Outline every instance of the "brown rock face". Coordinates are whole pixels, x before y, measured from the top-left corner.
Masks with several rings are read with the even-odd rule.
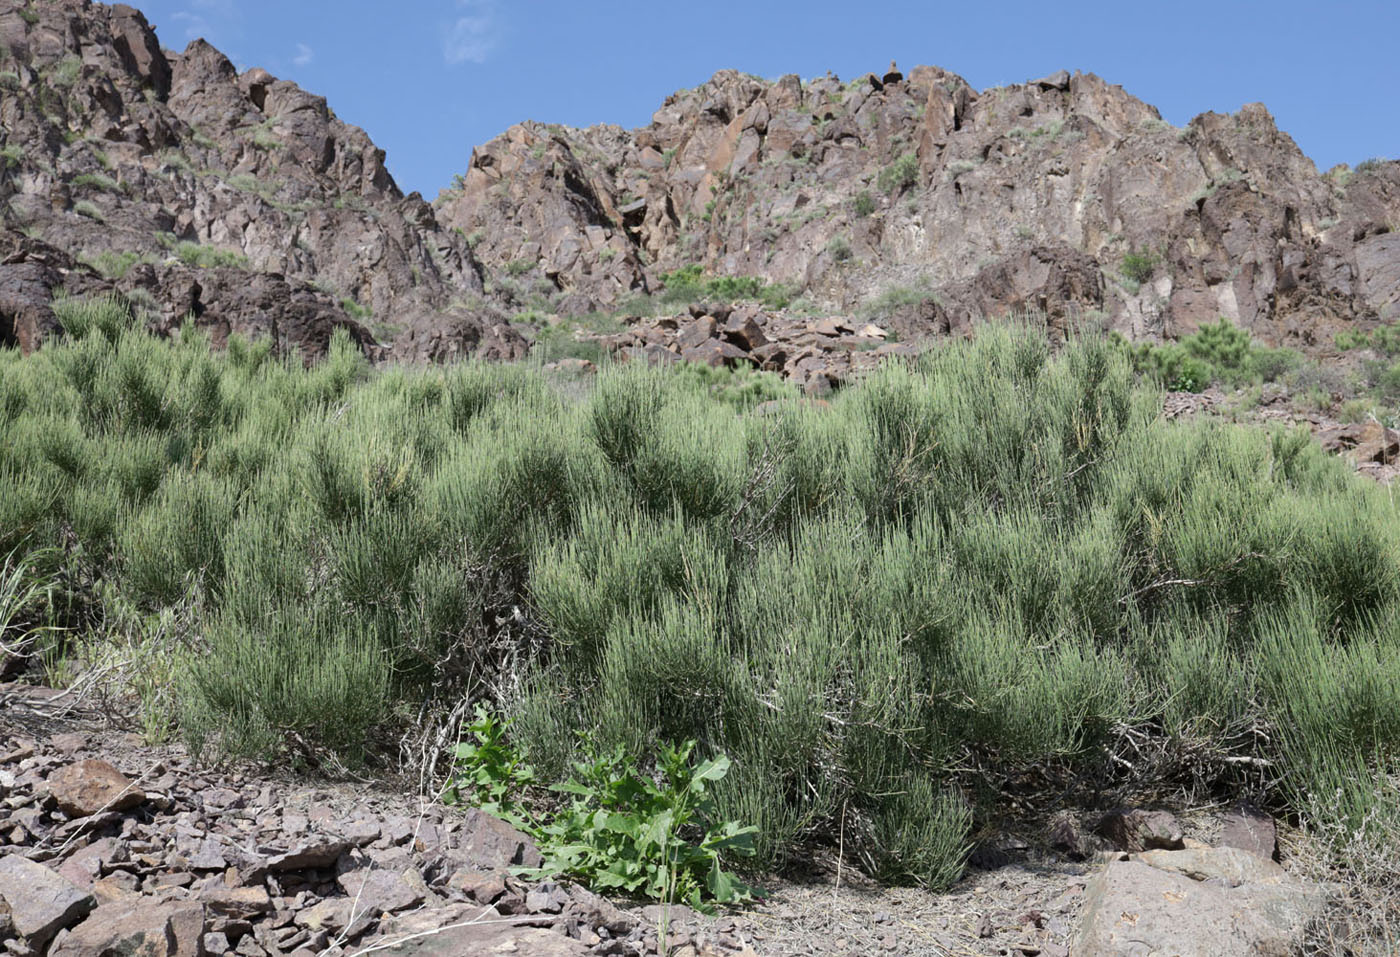
[[[103,811],[125,811],[146,801],[145,793],[108,762],[96,759],[88,759],[68,765],[51,774],[46,784],[62,811],[72,817],[87,817]]]
[[[1272,860],[1277,857],[1277,839],[1275,823],[1271,817],[1247,805],[1243,805],[1232,810],[1223,817],[1219,844],[1243,850],[1265,859]]]
[[[67,0],[37,4],[0,0],[0,35],[17,79],[0,89],[0,139],[21,149],[0,168],[0,202],[4,226],[45,249],[60,251],[68,262],[55,265],[31,254],[0,259],[0,343],[31,349],[55,328],[47,302],[60,284],[74,293],[64,269],[89,286],[102,279],[136,295],[158,329],[176,328],[189,314],[219,342],[232,332],[270,336],[280,349],[295,348],[308,358],[323,354],[333,330],[344,327],[367,353],[377,355],[376,337],[387,342],[405,328],[431,325],[436,314],[455,304],[450,323],[459,352],[504,340],[523,350],[523,338],[490,329],[503,323],[482,302],[480,268],[463,237],[439,225],[431,207],[415,194],[404,197],[384,166],[384,155],[364,132],[337,119],[324,100],[256,68],[240,75],[225,56],[201,39],[179,54],[165,53],[144,17],[133,8]]]
[[[441,221],[480,238],[475,249],[495,277],[508,268],[515,278],[500,284],[524,303],[534,282],[560,289],[557,312],[612,308],[629,290],[655,289],[665,272],[695,261],[715,275],[755,276],[804,287],[807,300],[834,313],[856,311],[890,291],[923,291],[925,308],[905,307],[896,326],[904,337],[955,332],[977,317],[1036,309],[1058,334],[1076,317],[1098,318],[1134,338],[1176,337],[1224,315],[1266,342],[1326,348],[1339,323],[1372,323],[1400,314],[1400,163],[1321,175],[1258,103],[1233,115],[1203,114],[1181,129],[1166,124],[1155,109],[1091,74],[1058,73],[1030,83],[976,92],[961,78],[934,67],[841,83],[830,76],[805,82],[792,75],[771,83],[729,70],[666,100],[647,127],[571,129],[526,123],[477,149],[463,178],[436,201]]]
[[[121,289],[149,313],[152,327],[170,331],[191,315],[219,342],[235,332],[264,336],[309,358],[323,354],[336,329],[345,329],[367,354],[413,361],[521,357],[529,346],[508,316],[616,311],[684,264],[701,263],[708,274],[757,277],[794,287],[816,311],[866,318],[873,303],[894,302],[877,320],[907,340],[963,332],[979,317],[1034,311],[1057,337],[1085,319],[1137,338],[1176,338],[1224,315],[1264,342],[1325,352],[1340,328],[1368,328],[1400,316],[1400,163],[1321,174],[1258,103],[1231,115],[1203,114],[1178,130],[1153,108],[1093,75],[1061,71],[1028,83],[976,92],[962,78],[935,67],[881,71],[844,84],[831,76],[769,82],[730,70],[666,99],[643,129],[518,124],[475,151],[465,172],[433,204],[399,191],[370,137],[338,119],[326,100],[258,68],[242,72],[204,40],[167,53],[139,11],[80,0],[0,0],[0,42],[10,54],[0,92],[0,225],[7,230],[0,262],[0,343],[31,349],[56,330],[48,302],[54,290]],[[727,325],[718,345],[695,342],[699,361],[726,363],[765,346]]]

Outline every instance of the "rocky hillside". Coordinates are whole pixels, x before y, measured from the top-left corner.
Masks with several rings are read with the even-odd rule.
[[[519,125],[474,152],[467,170],[432,205],[397,188],[371,138],[337,118],[324,99],[256,68],[241,72],[202,39],[178,53],[164,49],[139,11],[78,0],[0,0],[0,340],[29,347],[55,325],[48,304],[54,293],[124,292],[165,330],[192,314],[220,341],[233,331],[262,334],[314,356],[343,327],[371,354],[413,359],[521,356],[537,317],[629,312],[679,267],[774,284],[793,316],[835,316],[855,330],[873,320],[906,341],[963,330],[974,317],[1022,310],[1043,313],[1055,331],[1077,316],[1110,325],[1134,338],[1177,338],[1225,315],[1265,342],[1326,352],[1345,323],[1362,330],[1400,314],[1400,163],[1376,161],[1320,174],[1259,104],[1228,117],[1208,112],[1178,130],[1142,101],[1090,74],[1064,74],[978,93],[961,78],[931,66],[857,78],[765,81],[729,70],[667,99],[644,129]]]
[[[367,348],[392,341],[400,356],[442,358],[479,349],[499,357],[518,354],[524,342],[481,307],[481,269],[462,238],[439,224],[430,205],[416,194],[403,197],[384,165],[384,154],[362,130],[339,121],[324,99],[256,68],[239,74],[223,53],[197,40],[180,55],[163,49],[143,15],[131,8],[67,0],[40,3],[0,0],[0,200],[4,225],[1,288],[8,319],[0,334],[27,346],[53,322],[46,304],[54,290],[89,291],[115,287],[149,308],[156,323],[172,327],[190,312],[220,340],[232,331],[265,334],[313,355],[323,350],[333,328],[345,327]]]
[[[1074,314],[1096,316],[1133,337],[1176,337],[1225,315],[1267,343],[1329,347],[1338,325],[1400,316],[1400,162],[1371,162],[1320,174],[1260,104],[1231,115],[1203,114],[1181,129],[1164,122],[1156,109],[1091,74],[1060,73],[1022,85],[975,91],[959,76],[928,66],[903,73],[892,70],[843,83],[834,78],[764,80],[727,70],[669,98],[642,130],[519,125],[475,151],[466,174],[436,201],[440,220],[469,234],[501,293],[523,307],[554,285],[561,313],[614,309],[638,291],[654,290],[664,272],[697,262],[716,275],[755,276],[794,287],[814,309],[889,320],[904,337],[959,330],[977,315],[1039,309],[1057,327]]]

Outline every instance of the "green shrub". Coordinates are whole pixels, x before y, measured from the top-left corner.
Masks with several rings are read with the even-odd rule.
[[[78,260],[91,266],[105,278],[112,279],[121,279],[135,264],[152,261],[149,256],[132,251],[117,251],[108,250],[95,254],[80,253]]]
[[[681,380],[690,380],[711,397],[741,410],[749,409],[764,402],[799,398],[799,392],[793,384],[777,373],[757,371],[750,366],[714,367],[698,363],[685,362],[678,365],[677,372]]]
[[[81,74],[82,62],[80,58],[70,54],[62,59],[53,70],[52,83],[59,87],[68,87],[73,85]]]
[[[1140,285],[1150,280],[1156,269],[1159,259],[1155,254],[1144,252],[1131,252],[1124,255],[1120,263],[1119,271],[1121,276],[1133,283]]]
[[[1369,349],[1387,358],[1400,356],[1400,323],[1390,323],[1378,327],[1368,332],[1348,330],[1334,336],[1337,349],[1346,351],[1361,349]]]
[[[340,304],[346,313],[358,321],[364,322],[373,316],[373,311],[372,307],[360,304],[355,298],[346,296],[340,299]]]
[[[712,911],[711,902],[726,904],[750,898],[753,890],[722,867],[725,857],[752,855],[753,828],[720,818],[708,788],[725,777],[731,762],[722,756],[691,765],[694,741],[660,749],[657,761],[660,784],[639,772],[620,749],[575,765],[573,777],[552,789],[573,797],[540,831],[545,862],[539,873],[572,877],[600,889],[614,889],[666,902],[680,901],[700,911]]]
[[[116,294],[92,299],[68,298],[54,300],[52,307],[56,318],[66,334],[76,340],[80,340],[94,333],[98,333],[111,344],[115,345],[123,332],[134,325],[134,318],[128,305]]]
[[[836,236],[829,241],[826,250],[835,262],[845,262],[853,258],[853,250],[848,240],[842,236]]]
[[[245,269],[249,268],[249,261],[246,256],[235,251],[216,248],[189,241],[181,241],[174,246],[176,257],[184,264],[200,268],[234,268]]]
[[[877,178],[877,189],[886,194],[901,192],[917,182],[919,171],[918,159],[914,153],[905,153],[880,172]]]
[[[86,200],[80,200],[74,203],[72,208],[74,213],[96,221],[100,223],[105,221],[105,215],[100,208],[90,201]]]
[[[782,283],[773,284],[756,277],[717,276],[708,278],[702,274],[702,267],[698,264],[692,264],[662,275],[663,289],[660,298],[665,303],[714,300],[727,302],[743,299],[756,300],[773,309],[784,309],[799,291],[793,287]]]
[[[1159,383],[1193,362],[1213,377],[1251,379],[1276,360],[1227,323],[1213,324],[1162,354],[1085,336],[1052,351],[1041,327],[984,323],[971,339],[933,346],[912,363],[887,363],[822,403],[790,401],[751,415],[750,403],[793,390],[757,372],[604,366],[586,397],[527,364],[373,369],[344,334],[312,365],[235,337],[221,354],[192,326],[171,342],[147,335],[121,300],[56,302],[67,335],[28,356],[0,349],[0,549],[59,583],[66,649],[81,662],[104,660],[119,621],[164,622],[172,650],[136,664],[131,688],[197,750],[308,761],[375,758],[419,716],[483,700],[514,725],[493,734],[543,781],[563,780],[577,763],[640,782],[663,747],[694,740],[685,774],[727,755],[728,773],[704,784],[714,821],[752,824],[756,866],[775,867],[838,843],[871,874],[941,887],[960,874],[972,828],[1006,813],[1023,782],[1074,779],[1142,789],[1239,780],[1244,757],[1278,769],[1261,801],[1348,827],[1384,810],[1385,792],[1366,789],[1396,766],[1400,600],[1400,518],[1395,501],[1301,434],[1161,417]],[[625,858],[629,887],[671,881],[614,833],[588,833],[582,810],[565,827],[583,843],[560,866],[605,870]],[[514,784],[473,773],[458,791],[492,802]],[[1149,760],[1128,768],[1110,758],[1128,728]],[[702,850],[707,828],[696,825],[687,843]],[[705,893],[698,864],[683,881]],[[498,759],[473,751],[477,771]]]
[[[1293,350],[1260,346],[1252,341],[1248,333],[1223,317],[1216,323],[1205,323],[1194,333],[1174,343],[1157,344],[1143,343],[1130,347],[1134,367],[1171,390],[1200,392],[1215,383],[1238,387],[1252,383],[1278,381],[1300,366],[1303,358]]]
[[[106,174],[98,173],[84,173],[73,178],[72,183],[73,187],[91,187],[102,191],[117,192],[123,192],[123,187],[116,180]]]
[[[874,199],[867,190],[863,190],[856,195],[853,203],[853,208],[856,216],[861,218],[868,216],[875,211],[876,205]]]

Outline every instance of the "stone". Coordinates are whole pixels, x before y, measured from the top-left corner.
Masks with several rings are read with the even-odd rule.
[[[124,899],[138,894],[140,890],[140,879],[130,872],[123,870],[118,870],[93,882],[91,889],[99,902],[109,902]]]
[[[376,913],[398,911],[421,904],[426,896],[426,889],[418,872],[411,868],[398,872],[376,867],[370,867],[349,871],[337,877],[337,883],[348,897]]]
[[[62,811],[72,817],[87,817],[103,811],[126,811],[146,801],[145,793],[111,764],[99,759],[88,759],[64,766],[49,776],[46,785]]]
[[[92,911],[96,904],[94,896],[43,865],[15,855],[0,858],[0,897],[9,907],[11,921],[17,934],[33,942],[42,943],[59,931],[76,923]]]
[[[734,314],[726,324],[724,330],[725,339],[742,349],[750,352],[768,344],[768,340],[758,323],[751,317],[740,318],[738,314]]]
[[[245,920],[273,911],[273,905],[267,890],[262,887],[230,887],[220,882],[201,890],[199,896],[211,913],[227,918]]]
[[[71,881],[74,885],[86,890],[91,890],[105,867],[128,859],[125,845],[116,838],[102,838],[73,853],[58,868],[59,874]]]
[[[568,895],[556,884],[552,882],[544,882],[529,891],[526,896],[525,905],[527,910],[532,913],[542,913],[557,914],[561,912],[569,900]]]
[[[477,808],[471,808],[462,815],[462,826],[454,836],[454,845],[450,856],[462,863],[484,870],[507,870],[513,867],[536,868],[543,864],[543,858],[533,840],[505,822]]]
[[[497,872],[486,872],[473,868],[459,868],[447,880],[447,887],[460,891],[480,904],[492,904],[505,893],[506,889],[503,875]]]
[[[1071,950],[1078,957],[1142,957],[1153,954],[1170,954],[1176,957],[1273,957],[1294,953],[1301,946],[1305,924],[1320,911],[1327,895],[1322,889],[1286,878],[1234,886],[1224,882],[1195,880],[1175,870],[1165,870],[1147,863],[1148,856],[1193,853],[1153,851],[1132,860],[1113,860],[1089,883],[1080,915],[1080,927]],[[1240,855],[1265,863],[1242,851]]]
[[[684,360],[703,364],[718,368],[724,366],[732,367],[747,364],[753,364],[753,360],[742,348],[727,341],[709,339],[698,345],[682,349],[681,356]]]
[[[379,822],[368,819],[357,819],[342,826],[340,830],[343,837],[352,844],[360,846],[366,846],[378,840],[381,830]]]
[[[1222,816],[1220,834],[1217,842],[1221,845],[1240,849],[1269,860],[1277,860],[1277,837],[1275,824],[1270,816],[1246,804],[1242,804]]]
[[[1095,828],[1095,833],[1107,840],[1114,849],[1132,852],[1150,849],[1179,849],[1184,847],[1182,831],[1174,816],[1165,811],[1149,811],[1138,809],[1117,809],[1104,816]]]
[[[482,922],[452,925],[435,933],[417,936],[402,935],[367,938],[361,942],[362,949],[375,948],[375,952],[398,957],[500,957],[505,954],[535,957],[583,957],[590,952],[585,945],[562,934],[549,930]],[[627,951],[609,951],[609,953],[623,953]]]
[[[1084,860],[1091,852],[1091,843],[1084,831],[1077,816],[1071,811],[1066,810],[1055,813],[1048,824],[1047,840],[1051,848],[1064,854],[1072,860]]]
[[[50,957],[197,957],[203,953],[204,906],[196,902],[176,901],[162,903],[147,899],[134,899],[104,904],[62,938],[50,952]]]
[[[353,939],[363,934],[380,914],[368,901],[357,901],[347,897],[337,897],[324,900],[297,912],[294,918],[296,924],[313,932],[324,931]]]
[[[714,317],[703,315],[688,322],[681,331],[677,339],[678,344],[683,352],[688,349],[700,347],[714,339],[718,330],[718,325]]]
[[[338,839],[316,838],[305,842],[284,853],[273,856],[266,862],[270,871],[277,872],[324,868],[331,867],[351,846],[348,841]]]
[[[1224,846],[1215,848],[1194,848],[1179,850],[1153,850],[1134,855],[1134,859],[1160,869],[1181,873],[1197,881],[1215,880],[1234,886],[1253,883],[1271,883],[1286,880],[1288,875],[1281,866],[1269,859],[1235,847]]]

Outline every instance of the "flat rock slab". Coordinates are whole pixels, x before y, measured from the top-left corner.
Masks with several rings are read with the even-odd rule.
[[[61,810],[72,817],[87,817],[103,811],[126,811],[146,801],[146,794],[110,763],[97,759],[89,759],[66,765],[50,775],[46,783]]]
[[[1236,888],[1246,884],[1271,884],[1292,882],[1291,878],[1281,866],[1274,862],[1238,848],[1224,847],[1170,851],[1148,851],[1135,855],[1134,859],[1160,869],[1179,873],[1197,881],[1217,880]]]
[[[0,897],[8,904],[15,932],[33,942],[44,942],[59,930],[72,925],[87,915],[95,905],[95,897],[49,868],[12,854],[0,860]]]
[[[329,867],[335,864],[338,858],[350,848],[349,842],[335,839],[315,839],[299,845],[288,851],[272,858],[268,863],[268,867],[275,872]]]
[[[478,922],[460,921],[441,928],[366,939],[361,945],[363,949],[401,957],[499,957],[506,954],[534,957],[583,957],[591,952],[584,944],[554,931],[525,927],[494,917],[487,917]]]
[[[159,903],[149,899],[104,903],[84,921],[56,942],[49,957],[108,957],[113,954],[128,957],[200,957],[205,917],[204,907],[194,901]]]
[[[1276,957],[1297,952],[1308,920],[1320,911],[1327,895],[1324,889],[1292,879],[1279,869],[1257,882],[1243,881],[1232,886],[1230,878],[1256,876],[1241,869],[1240,859],[1278,867],[1236,848],[1199,851],[1154,851],[1125,860],[1113,860],[1087,887],[1079,934],[1072,952],[1078,957]],[[1220,863],[1208,860],[1219,850],[1236,851]]]

